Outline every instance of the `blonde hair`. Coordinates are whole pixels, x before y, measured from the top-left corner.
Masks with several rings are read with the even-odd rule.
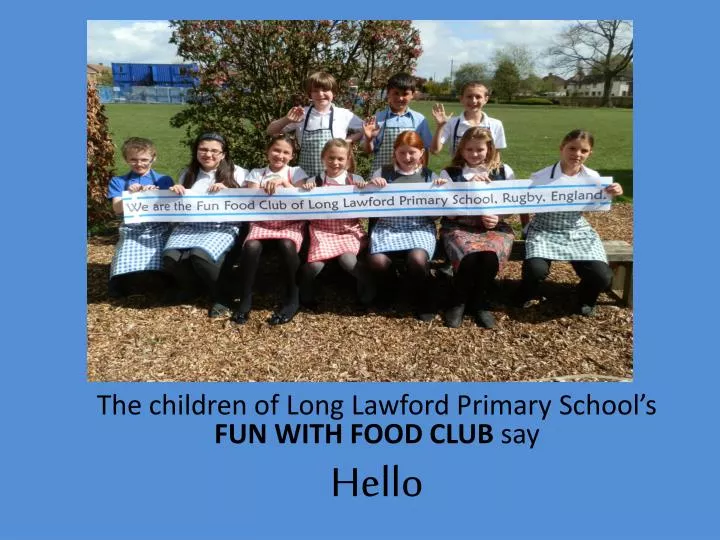
[[[475,126],[468,129],[463,135],[459,143],[452,161],[451,166],[458,167],[463,167],[465,163],[462,153],[466,145],[471,141],[475,141],[486,142],[488,148],[488,152],[486,157],[485,166],[490,170],[495,170],[499,168],[501,164],[500,152],[496,148],[490,130],[480,127]]]
[[[346,170],[350,173],[355,173],[355,162],[351,144],[343,138],[334,138],[327,141],[323,147],[321,153],[321,159],[323,159],[328,151],[333,147],[345,149],[348,157]]]
[[[306,92],[308,96],[315,89],[319,89],[327,91],[331,91],[335,94],[338,90],[337,80],[331,74],[322,71],[311,73],[306,81]]]
[[[150,139],[138,137],[132,137],[123,142],[122,149],[121,149],[123,157],[127,159],[128,153],[132,151],[135,152],[147,152],[151,154],[154,159],[157,154],[156,146]]]
[[[462,85],[460,93],[460,97],[464,97],[465,92],[468,88],[475,87],[481,87],[484,91],[485,97],[489,97],[490,92],[487,86],[481,82],[476,80],[468,81]]]

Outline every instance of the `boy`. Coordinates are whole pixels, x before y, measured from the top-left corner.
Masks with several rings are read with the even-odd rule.
[[[363,147],[366,152],[375,154],[371,170],[374,171],[382,167],[393,163],[393,146],[396,138],[401,132],[410,130],[418,133],[422,139],[426,151],[432,142],[432,135],[425,117],[420,113],[409,108],[416,89],[416,79],[407,73],[399,73],[392,76],[388,81],[386,88],[387,92],[386,96],[388,107],[374,116],[367,119],[363,126],[365,136],[363,140]],[[423,162],[427,163],[427,151]]]

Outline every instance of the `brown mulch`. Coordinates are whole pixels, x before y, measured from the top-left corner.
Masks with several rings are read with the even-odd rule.
[[[278,297],[272,257],[260,267],[252,318],[244,327],[237,327],[227,320],[212,320],[207,317],[207,306],[201,299],[191,305],[163,305],[162,288],[151,280],[126,299],[112,300],[107,297],[107,278],[116,236],[97,236],[88,240],[88,380],[93,381],[538,381],[631,381],[633,374],[633,312],[608,295],[601,295],[596,318],[585,318],[572,314],[574,285],[578,281],[569,263],[554,263],[543,293],[549,300],[525,310],[500,306],[494,312],[498,323],[493,331],[477,327],[470,316],[459,329],[444,328],[439,314],[430,324],[415,320],[403,303],[397,311],[360,313],[355,310],[352,280],[329,267],[320,277],[321,306],[319,312],[301,312],[287,325],[271,328],[266,322]],[[604,239],[633,240],[633,206],[617,203],[609,213],[587,213],[588,218]],[[498,299],[506,298],[519,283],[521,262],[509,262],[499,279]],[[438,289],[445,292],[447,284],[438,277]]]

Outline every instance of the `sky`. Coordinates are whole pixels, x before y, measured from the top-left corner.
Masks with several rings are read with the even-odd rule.
[[[538,56],[551,44],[553,37],[574,21],[540,20],[512,20],[458,21],[419,20],[412,23],[420,31],[423,53],[419,60],[416,75],[437,80],[450,76],[451,61],[455,69],[463,63],[489,63],[494,51],[508,44],[525,45]],[[175,47],[168,43],[171,32],[167,21],[87,21],[87,62],[109,65],[113,62],[142,63],[181,63],[182,59],[177,57]],[[550,71],[541,59],[536,64],[536,74],[543,77]]]

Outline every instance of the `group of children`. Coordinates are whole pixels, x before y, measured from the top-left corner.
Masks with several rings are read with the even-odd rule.
[[[333,76],[320,71],[309,76],[306,89],[312,105],[294,108],[268,126],[267,165],[249,172],[233,163],[224,137],[216,131],[200,135],[193,144],[190,163],[177,182],[152,170],[157,151],[148,139],[132,138],[125,142],[122,152],[132,171],[111,180],[108,195],[117,214],[122,212],[122,191],[169,189],[177,194],[215,192],[228,188],[261,188],[271,196],[279,186],[305,189],[351,185],[362,188],[369,184],[381,188],[390,183],[492,182],[515,178],[510,166],[501,162],[499,149],[506,147],[503,123],[486,115],[482,110],[490,95],[482,82],[468,82],[460,93],[465,112],[455,119],[447,116],[441,104],[432,107],[438,130],[433,137],[424,116],[408,107],[415,92],[415,78],[402,73],[388,79],[386,108],[364,122],[350,111],[332,104],[338,86]],[[315,279],[328,261],[337,260],[341,268],[356,278],[359,304],[387,304],[397,288],[398,267],[404,267],[416,318],[427,322],[435,316],[429,268],[439,238],[434,217],[371,217],[366,231],[359,219],[249,222],[239,257],[239,303],[226,297],[222,270],[244,223],[148,223],[120,226],[118,243],[111,267],[110,294],[122,295],[121,276],[148,270],[163,270],[173,277],[182,300],[194,296],[202,285],[210,295],[209,317],[228,316],[237,324],[247,323],[251,312],[253,286],[265,242],[273,241],[278,247],[284,284],[280,306],[267,321],[272,325],[290,323],[301,305],[315,306]],[[520,216],[528,226],[521,284],[516,301],[524,306],[538,294],[539,284],[547,277],[552,260],[570,261],[580,278],[578,312],[592,316],[599,293],[609,288],[612,276],[601,240],[579,211]],[[441,218],[439,240],[454,270],[452,294],[443,318],[447,327],[461,326],[467,305],[473,305],[476,324],[488,328],[495,326],[487,296],[501,267],[509,258],[514,239],[513,229],[498,215]],[[559,162],[533,174],[531,178],[599,177],[598,173],[584,166],[595,142],[591,133],[575,129],[561,141]],[[353,172],[352,144],[357,142],[374,157],[371,178],[367,181]],[[452,163],[438,175],[427,167],[428,150],[437,154],[449,140]],[[622,187],[615,182],[605,189],[610,196],[622,195]],[[301,261],[301,248],[306,238],[309,244],[306,261]],[[298,166],[291,165],[298,144]]]

